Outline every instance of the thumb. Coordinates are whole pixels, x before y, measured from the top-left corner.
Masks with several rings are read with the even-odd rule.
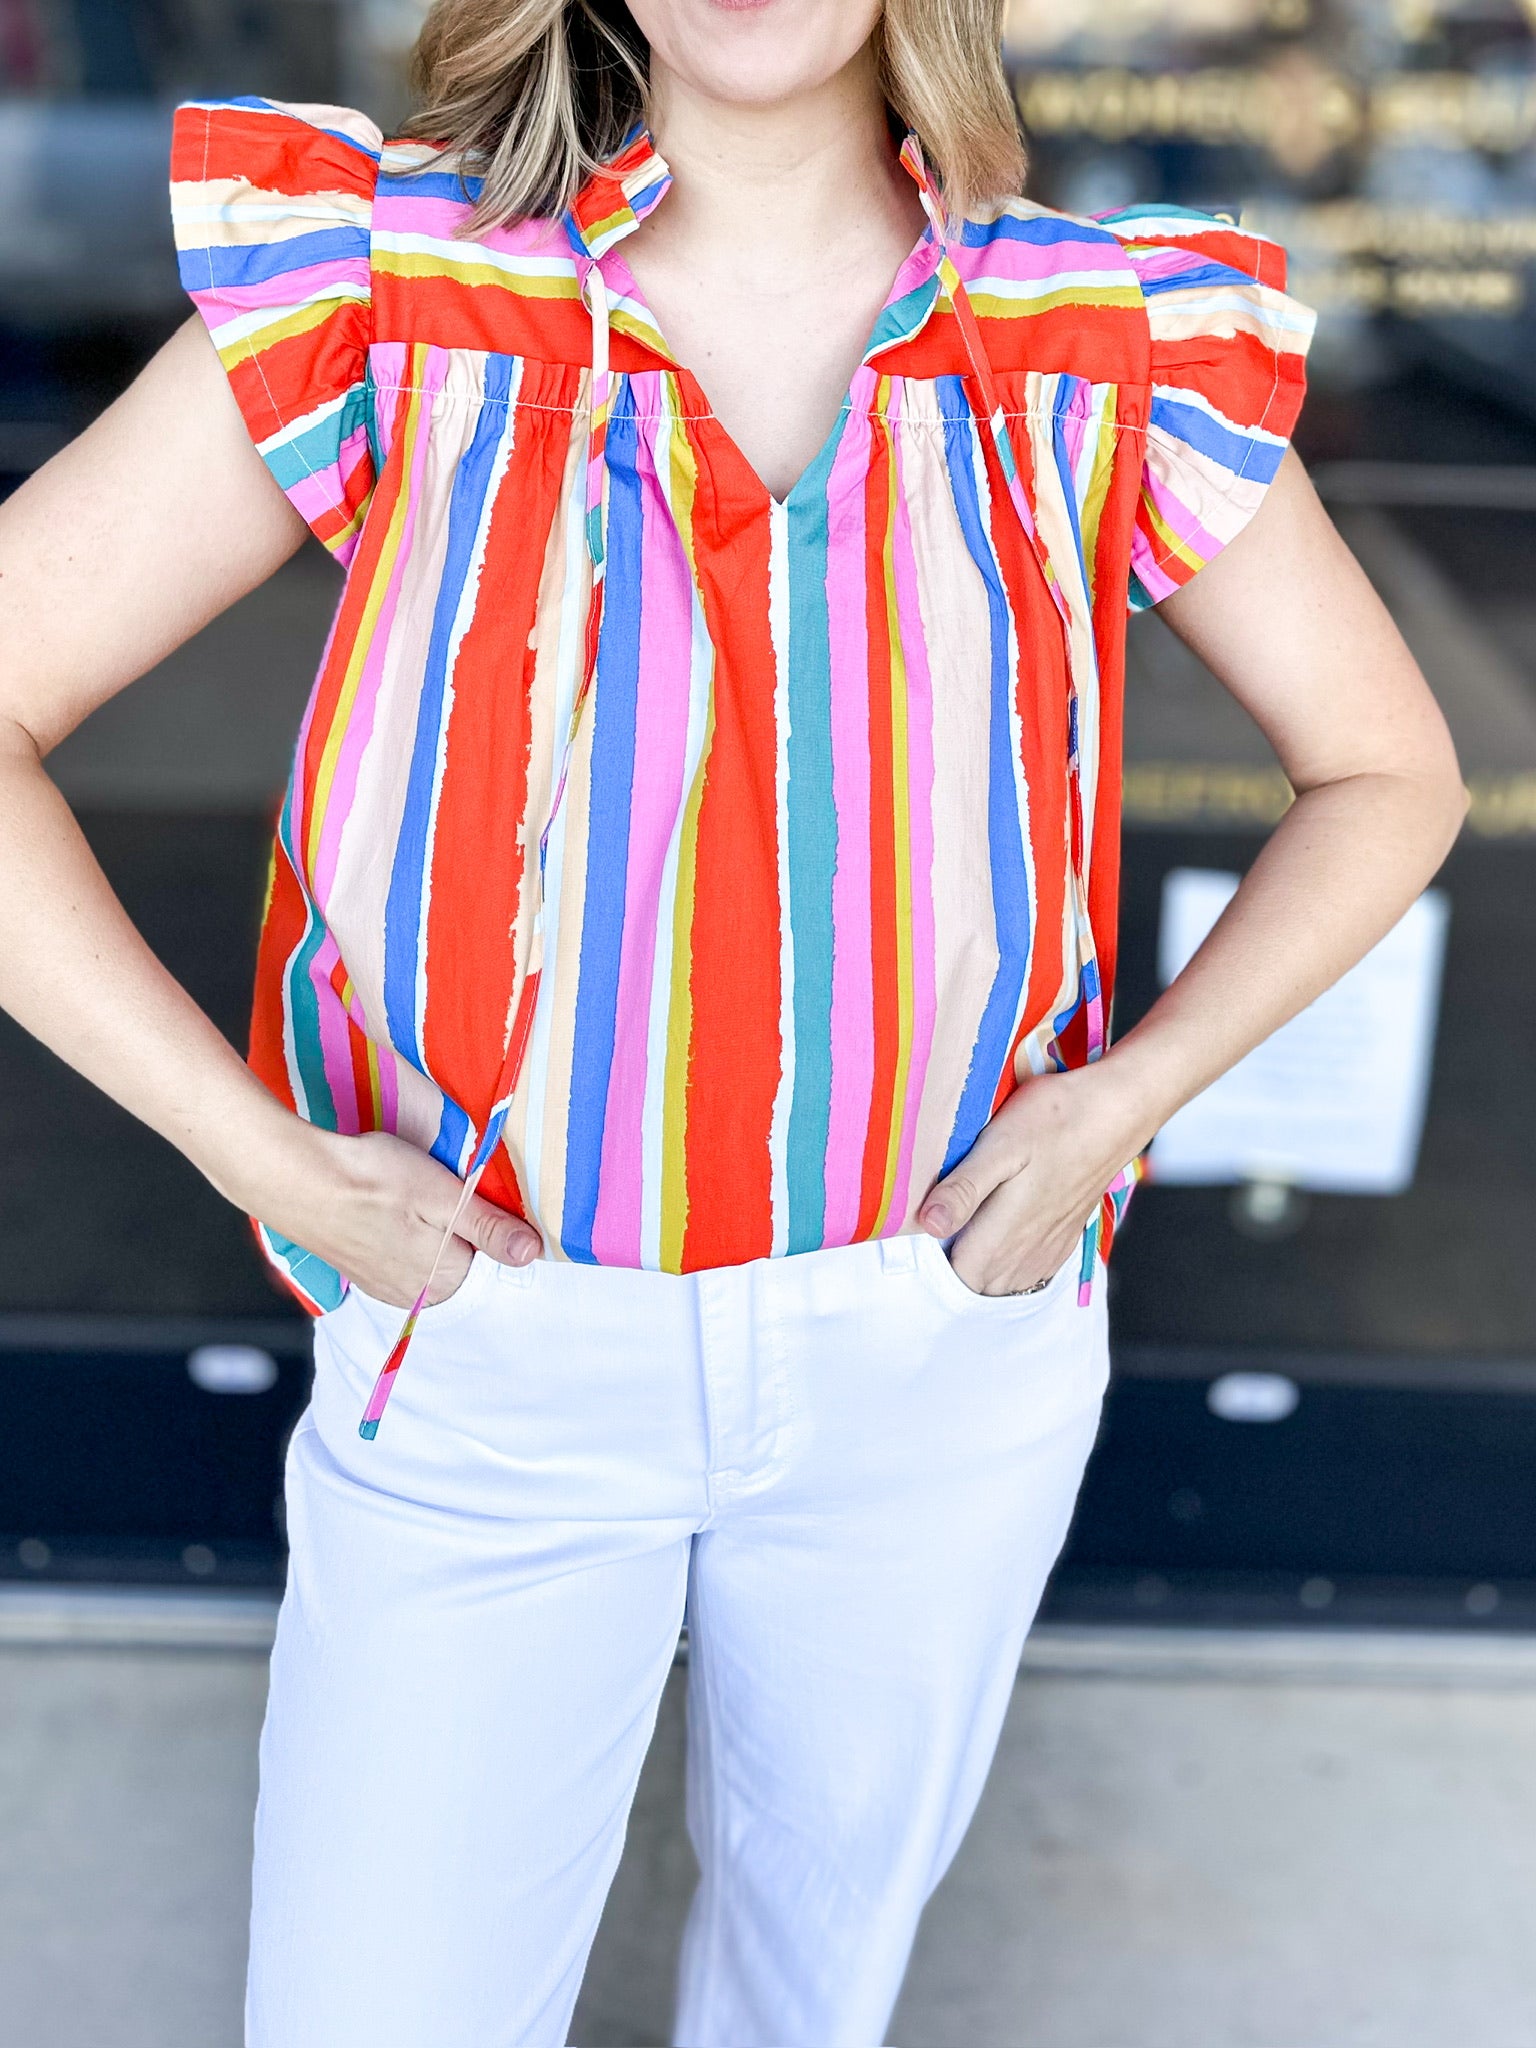
[[[537,1231],[528,1223],[478,1195],[472,1195],[456,1227],[456,1233],[498,1262],[516,1266],[526,1265],[542,1250],[542,1241]]]
[[[985,1125],[967,1154],[933,1188],[920,1206],[916,1219],[922,1228],[936,1237],[950,1237],[969,1222],[983,1202],[1014,1168],[996,1125]]]

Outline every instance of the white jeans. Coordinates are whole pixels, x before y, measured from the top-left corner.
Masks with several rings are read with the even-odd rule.
[[[248,2048],[536,2048],[563,2043],[683,1619],[689,1622],[687,1824],[703,1874],[686,1923],[674,2041],[686,2048],[869,2048],[883,2040],[921,1911],[969,1825],[996,1743],[1025,1635],[1069,1522],[1108,1378],[1102,1273],[1089,1308],[1078,1307],[1075,1257],[1039,1296],[985,1298],[966,1289],[935,1239],[905,1236],[680,1276],[543,1261],[517,1271],[478,1256],[459,1292],[425,1314],[375,1442],[360,1441],[357,1422],[400,1315],[355,1292],[317,1324],[315,1394],[293,1437],[286,1475],[291,1562],[262,1741],[247,2021]]]

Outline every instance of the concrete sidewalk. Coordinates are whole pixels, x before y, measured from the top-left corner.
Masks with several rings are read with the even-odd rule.
[[[926,1920],[890,2038],[902,2048],[1483,2048],[1536,2048],[1536,1642],[1497,1638],[1278,1637],[1041,1629],[1033,1640],[981,1811]],[[210,1638],[246,1648],[142,1647],[143,1628],[85,1629],[51,1642],[13,1603],[0,1628],[0,2048],[238,2048],[246,1862],[264,1674],[259,1626]],[[571,2038],[585,2048],[667,2042],[672,1958],[694,1868],[680,1819],[684,1670],[674,1672]]]

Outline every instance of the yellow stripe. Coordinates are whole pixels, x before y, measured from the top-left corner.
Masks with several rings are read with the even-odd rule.
[[[1159,567],[1165,567],[1169,558],[1176,559],[1194,571],[1203,566],[1205,559],[1164,520],[1151,500],[1144,495],[1142,502],[1146,517],[1163,546],[1159,561]]]
[[[1079,518],[1083,549],[1083,565],[1090,606],[1095,603],[1097,541],[1104,506],[1112,476],[1116,442],[1114,423],[1117,405],[1117,387],[1110,385],[1101,389],[1101,406],[1088,486]]]
[[[705,730],[698,766],[685,802],[679,851],[677,889],[674,910],[663,1099],[659,1264],[663,1271],[681,1272],[688,1210],[686,1167],[688,1068],[692,1034],[691,967],[699,819],[715,727],[714,683],[712,671]],[[697,567],[694,552],[693,513],[697,479],[696,455],[680,421],[671,435],[670,489],[672,517],[697,588]],[[675,378],[668,374],[668,408],[675,421],[679,402]]]
[[[1142,297],[1139,287],[1110,286],[1102,287],[1070,286],[1032,296],[1005,296],[970,285],[966,291],[977,318],[1011,320],[1070,307],[1140,308]]]
[[[473,287],[493,287],[514,292],[518,296],[541,300],[576,300],[580,294],[574,275],[522,274],[502,266],[467,260],[461,262],[436,252],[395,251],[376,247],[373,264],[375,271],[402,278],[454,282]]]
[[[890,652],[892,815],[894,846],[895,894],[894,912],[897,964],[898,1042],[882,1193],[875,1227],[877,1235],[885,1226],[894,1192],[912,1051],[914,1009],[909,750],[907,711],[907,678],[898,611],[894,557],[897,496],[896,447],[889,421],[890,379],[881,378],[873,412],[891,441],[882,561]]]
[[[258,358],[277,343],[311,331],[324,325],[337,312],[337,299],[331,296],[265,322],[257,329],[248,329],[236,339],[227,343],[216,343],[221,362],[226,371],[230,371],[248,358]]]
[[[371,1036],[365,1033],[365,1041],[369,1079],[370,1103],[370,1118],[369,1129],[377,1131],[382,1127],[382,1098],[378,1046]]]

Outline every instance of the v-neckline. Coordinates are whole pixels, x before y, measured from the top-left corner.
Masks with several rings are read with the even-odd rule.
[[[609,271],[620,293],[638,307],[648,323],[659,353],[669,368],[696,394],[702,409],[696,416],[706,418],[772,513],[787,514],[811,476],[819,474],[842,433],[845,421],[853,408],[856,385],[871,356],[916,331],[926,319],[937,291],[938,249],[931,223],[926,218],[917,239],[901,262],[871,326],[869,337],[844,391],[824,440],[782,498],[773,493],[716,411],[696,372],[679,360],[619,244],[615,243],[595,259]],[[935,287],[918,323],[885,341],[879,332],[889,309],[930,281]]]

